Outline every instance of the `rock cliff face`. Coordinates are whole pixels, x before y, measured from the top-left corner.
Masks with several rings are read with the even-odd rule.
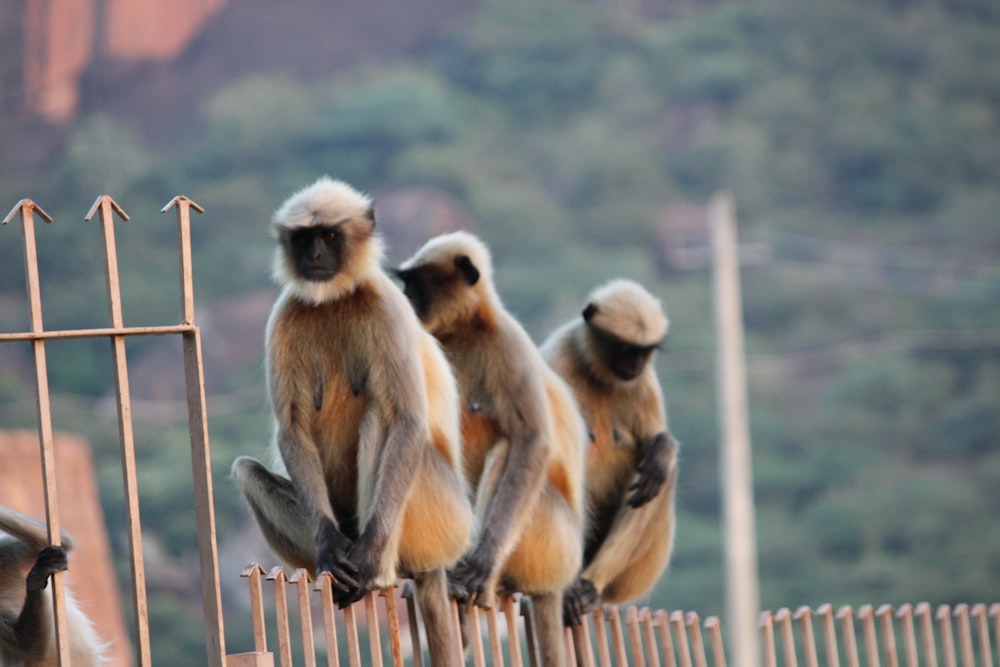
[[[14,82],[6,95],[26,118],[64,126],[82,111],[105,111],[129,119],[145,131],[173,136],[179,124],[189,124],[186,107],[235,79],[257,71],[293,73],[304,78],[328,77],[337,70],[361,62],[395,57],[433,44],[474,9],[479,0],[413,0],[404,4],[388,0],[368,0],[358,3],[333,3],[312,1],[230,0],[8,0],[11,11],[0,18],[0,27],[11,43],[15,56],[4,63],[4,77]]]
[[[59,433],[54,436],[57,486],[60,500],[59,515],[61,528],[72,536],[76,546],[70,556],[70,566],[65,580],[86,614],[90,617],[103,640],[110,642],[109,653],[113,665],[127,666],[134,664],[132,647],[123,618],[122,600],[115,577],[109,540],[99,499],[90,447],[85,440],[77,436]],[[0,432],[0,504],[41,520],[45,518],[43,482],[39,441],[36,432]]]
[[[168,61],[177,57],[209,19],[225,5],[226,0],[172,0],[168,2],[150,2],[131,0],[50,0],[46,2],[25,2],[23,17],[23,71],[25,112],[55,122],[69,121],[73,116],[79,103],[79,80],[82,73],[95,59],[106,58],[124,62],[151,61]]]

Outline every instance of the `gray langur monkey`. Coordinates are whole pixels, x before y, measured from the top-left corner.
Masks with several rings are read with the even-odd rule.
[[[570,390],[546,364],[525,330],[504,308],[493,286],[491,253],[479,239],[464,231],[433,237],[396,271],[422,323],[442,344],[456,374],[461,393],[463,446],[467,475],[473,487],[480,528],[475,544],[451,572],[452,594],[483,606],[493,606],[496,588],[526,593],[532,597],[543,664],[557,666],[565,663],[565,642],[562,619],[562,592],[574,579],[581,565],[584,515],[583,455],[586,444],[586,429]]]
[[[68,568],[67,552],[73,548],[72,540],[64,532],[61,537],[62,546],[50,546],[45,524],[5,507],[0,508],[0,538],[0,664],[9,667],[56,667],[58,663],[51,595],[45,592],[51,574]],[[106,664],[105,646],[96,633],[91,622],[81,610],[68,590],[65,596],[70,657],[73,666],[96,667]]]
[[[434,665],[460,665],[461,655],[447,597],[446,567],[456,562],[470,543],[475,520],[463,471],[456,383],[438,343],[423,330],[400,288],[381,268],[382,242],[376,233],[372,199],[342,182],[324,177],[290,197],[276,212],[271,225],[276,241],[274,276],[284,287],[271,313],[266,332],[266,368],[269,398],[274,418],[274,446],[281,458],[275,473],[251,457],[238,457],[231,471],[271,548],[290,565],[334,575],[333,596],[340,607],[352,604],[372,589],[393,585],[399,571],[415,579]]]
[[[585,541],[583,570],[565,595],[566,623],[572,625],[580,624],[582,617],[602,603],[618,604],[635,599],[649,591],[666,568],[671,555],[675,526],[674,502],[679,444],[669,432],[661,388],[652,361],[655,351],[660,348],[668,330],[668,321],[661,302],[634,281],[617,279],[593,291],[581,315],[556,330],[541,347],[544,358],[571,387],[588,424],[591,441],[586,458],[586,491],[590,516]]]

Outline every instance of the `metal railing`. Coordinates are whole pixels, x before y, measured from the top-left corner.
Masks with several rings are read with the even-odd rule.
[[[53,218],[29,198],[19,201],[2,221],[5,225],[19,215],[22,225],[25,266],[30,315],[30,332],[0,334],[0,342],[31,341],[36,371],[37,417],[42,463],[46,515],[50,543],[60,545],[59,498],[56,481],[52,423],[45,342],[54,339],[108,337],[112,346],[123,480],[127,513],[128,539],[138,667],[151,666],[149,627],[130,394],[125,346],[126,337],[144,335],[180,335],[182,340],[186,385],[203,604],[208,660],[210,667],[223,667],[225,652],[222,610],[200,331],[195,322],[191,255],[190,210],[201,213],[204,209],[184,196],[174,197],[160,211],[176,210],[178,235],[181,323],[173,326],[153,327],[125,327],[123,323],[114,222],[115,214],[127,222],[128,214],[108,195],[96,198],[85,219],[98,215],[103,236],[109,324],[108,328],[47,331],[44,327],[35,232],[35,215],[50,224]],[[65,593],[60,572],[52,577],[57,651],[60,665],[70,665],[66,620]]]

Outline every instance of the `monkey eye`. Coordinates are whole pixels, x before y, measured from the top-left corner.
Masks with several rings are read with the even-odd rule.
[[[339,236],[339,231],[334,229],[335,230],[328,230],[324,232],[321,237],[323,240],[328,242],[333,241]]]

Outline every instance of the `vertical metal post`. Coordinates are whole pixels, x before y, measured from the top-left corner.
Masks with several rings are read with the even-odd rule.
[[[774,619],[771,611],[762,611],[759,617],[759,626],[761,634],[763,638],[763,645],[764,667],[777,667],[776,650],[774,635]]]
[[[32,339],[32,346],[36,377],[37,412],[48,537],[50,544],[61,545],[60,522],[58,512],[59,507],[51,411],[47,370],[47,360],[44,339]],[[23,244],[31,330],[36,335],[44,331],[37,261],[37,248],[34,231],[34,213],[47,222],[52,222],[52,218],[30,199],[21,199],[2,221],[5,225],[20,212],[22,223]],[[64,667],[69,665],[69,640],[67,629],[65,590],[62,572],[57,572],[51,577],[52,599],[55,616],[55,638],[59,664]]]
[[[916,638],[913,620],[913,609],[911,605],[907,603],[900,606],[896,614],[897,618],[901,619],[904,648],[907,662],[907,667],[919,667],[917,651]]]
[[[308,594],[310,581],[310,576],[307,570],[300,568],[295,570],[288,582],[295,584],[302,638],[303,654],[306,667],[316,667],[315,642],[314,638],[311,608]]]
[[[974,605],[971,611],[972,615],[976,621],[982,667],[993,667],[992,653],[986,604],[979,603]],[[998,637],[998,642],[1000,642],[1000,637]]]
[[[618,607],[613,605],[609,605],[605,607],[605,613],[609,618],[611,629],[612,642],[614,649],[614,653],[617,664],[622,665],[628,664],[628,658],[620,615]]]
[[[209,667],[223,667],[225,659],[225,642],[218,560],[211,466],[200,331],[196,326],[192,331],[183,333],[183,349],[192,458],[192,465],[204,617]],[[180,252],[181,308],[183,324],[194,325],[193,277],[191,255],[190,209],[203,213],[205,209],[183,196],[177,196],[165,205],[161,213],[176,207]]]
[[[112,335],[111,339],[114,368],[115,387],[118,410],[118,421],[128,529],[138,663],[140,667],[151,666],[150,641],[139,501],[135,456],[135,447],[131,411],[131,404],[124,335]],[[118,330],[124,326],[121,305],[121,296],[113,216],[116,212],[125,222],[129,219],[123,209],[107,194],[97,198],[85,218],[89,222],[99,210],[105,255],[106,283],[110,325]]]
[[[951,620],[951,609],[949,605],[943,604],[938,607],[936,614],[939,624],[944,656],[944,662],[947,667],[956,667],[955,648],[953,630]]]
[[[682,667],[692,667],[691,652],[686,632],[684,615],[682,611],[676,610],[670,614],[670,622],[673,628],[677,644],[677,649],[679,656],[679,662]]]
[[[720,461],[726,571],[727,625],[730,630],[730,653],[738,667],[758,667],[758,648],[755,624],[759,609],[759,590],[750,442],[739,264],[736,227],[732,197],[729,193],[719,193],[710,202],[709,213],[713,250],[713,276],[718,355],[718,389],[720,413],[721,454]]]

